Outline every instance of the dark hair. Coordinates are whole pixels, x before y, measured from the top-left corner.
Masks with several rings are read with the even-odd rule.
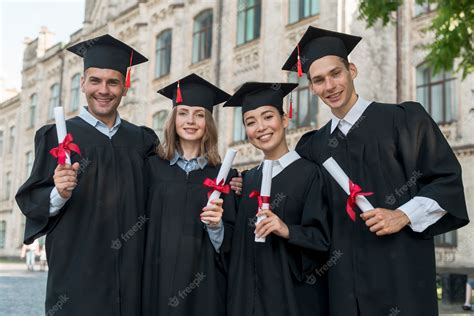
[[[340,57],[339,58],[339,59],[343,64],[347,71],[348,69],[349,71],[349,67],[350,63],[347,59]],[[308,81],[311,81],[311,78],[309,72],[306,73],[306,74]]]

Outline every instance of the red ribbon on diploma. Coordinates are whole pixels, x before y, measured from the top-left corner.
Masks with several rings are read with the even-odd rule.
[[[356,204],[356,197],[359,196],[369,196],[373,194],[373,192],[362,192],[362,191],[361,187],[354,183],[349,179],[349,189],[350,193],[346,204],[346,211],[349,216],[351,220],[355,222],[355,212],[353,208]]]
[[[222,193],[227,194],[230,192],[230,187],[227,183],[227,185],[224,185],[224,179],[223,179],[218,183],[215,182],[217,181],[209,178],[206,178],[203,183],[203,185],[212,189],[208,193],[208,198],[209,198],[213,191],[216,190]]]
[[[250,198],[252,198],[256,197],[258,202],[258,208],[261,209],[261,208],[264,202],[265,203],[270,204],[270,197],[268,196],[261,196],[259,191],[253,190],[249,195]]]
[[[60,165],[64,165],[66,161],[66,157],[71,154],[71,151],[81,155],[81,153],[78,145],[72,143],[73,139],[72,135],[69,132],[65,137],[63,141],[56,147],[50,150],[50,153],[53,157],[58,158],[58,162]]]

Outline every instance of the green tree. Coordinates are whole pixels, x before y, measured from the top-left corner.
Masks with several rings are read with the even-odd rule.
[[[429,51],[426,60],[429,65],[433,68],[434,73],[453,70],[455,60],[459,58],[459,65],[455,72],[462,71],[463,80],[470,73],[474,71],[474,0],[415,0],[417,4],[429,4],[434,5],[436,11],[431,23],[423,32],[433,32],[435,41],[423,47]],[[360,0],[359,8],[360,12],[359,18],[365,20],[368,27],[372,27],[380,19],[384,26],[397,20],[397,9],[403,4],[403,0]]]

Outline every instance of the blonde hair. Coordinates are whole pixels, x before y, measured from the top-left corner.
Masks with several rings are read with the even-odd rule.
[[[203,137],[201,140],[200,149],[200,155],[208,159],[208,165],[213,166],[218,165],[221,161],[218,151],[217,145],[218,139],[217,127],[216,126],[212,114],[207,110],[205,110],[205,129]],[[163,159],[169,160],[173,159],[175,152],[181,149],[179,143],[179,137],[176,131],[176,123],[177,107],[173,107],[172,111],[167,120],[164,131],[164,138],[162,143],[158,146],[157,151],[158,155]]]

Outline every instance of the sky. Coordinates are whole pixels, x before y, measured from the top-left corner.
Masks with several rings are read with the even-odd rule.
[[[21,89],[21,72],[23,52],[23,42],[26,37],[33,39],[37,37],[41,27],[45,26],[52,32],[56,34],[53,43],[61,42],[65,43],[69,41],[69,36],[82,27],[82,23],[84,19],[85,0],[0,0],[0,78],[5,79],[5,87]]]

